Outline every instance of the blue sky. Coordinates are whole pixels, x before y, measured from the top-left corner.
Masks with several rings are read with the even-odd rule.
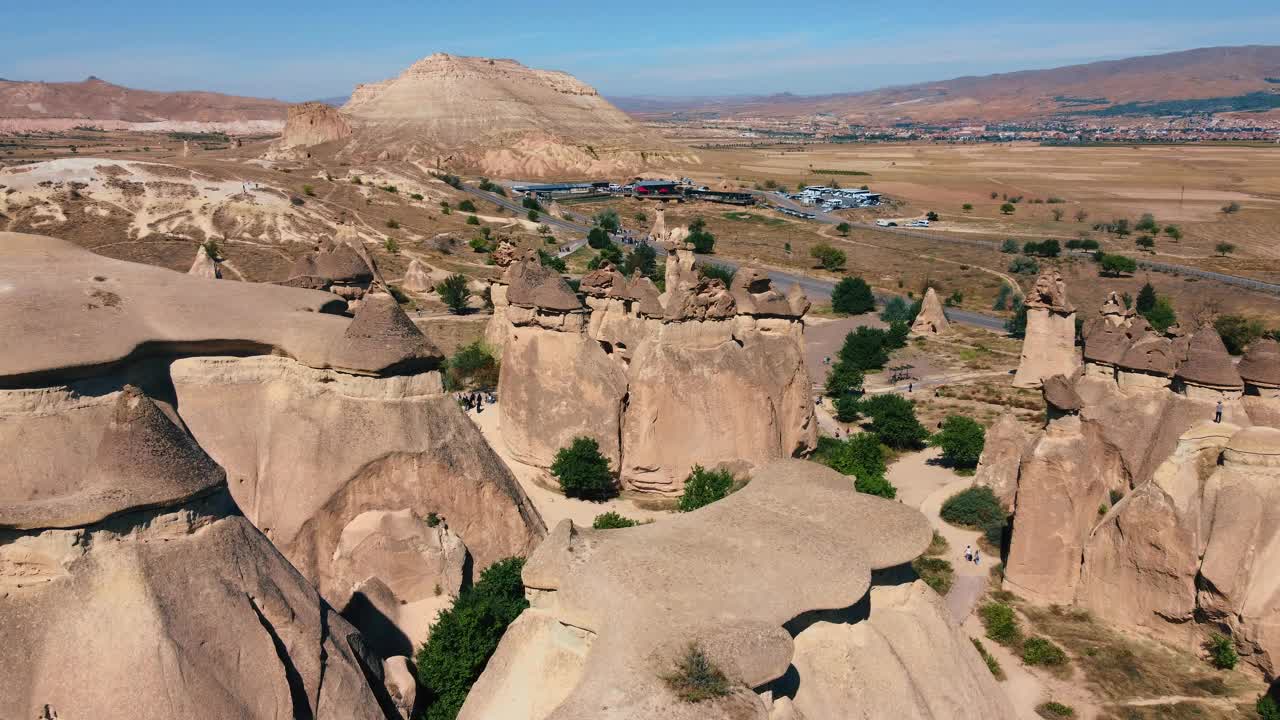
[[[1154,0],[1080,0],[1043,7],[988,0],[961,2],[716,2],[681,0],[534,1],[333,3],[284,1],[177,3],[154,0],[34,2],[11,1],[0,15],[0,78],[30,80],[79,80],[91,74],[127,86],[161,90],[197,89],[298,100],[344,95],[357,83],[392,77],[413,61],[434,51],[514,58],[530,66],[568,71],[609,95],[697,95],[843,92],[965,75],[1038,68],[1207,46],[1280,43],[1280,6],[1272,2]]]

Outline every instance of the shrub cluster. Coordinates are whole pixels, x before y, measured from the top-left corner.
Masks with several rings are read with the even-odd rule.
[[[670,689],[682,700],[686,702],[695,703],[727,695],[730,690],[730,684],[723,672],[710,661],[700,647],[695,643],[691,643],[687,648],[685,653],[677,662],[675,670],[662,678]]]
[[[943,422],[941,430],[930,438],[930,444],[941,448],[943,459],[950,466],[961,469],[972,469],[976,467],[985,443],[985,430],[980,424],[968,417],[957,415],[950,415]]]
[[[974,646],[986,664],[989,670],[995,679],[999,681],[1005,680],[1006,676],[997,659],[988,651],[980,640],[976,638],[970,638]]]
[[[640,524],[636,521],[625,517],[613,511],[611,511],[598,515],[594,518],[592,526],[595,529],[616,529],[632,527]]]
[[[1023,645],[1022,657],[1024,662],[1029,665],[1061,666],[1066,664],[1068,660],[1064,650],[1047,639],[1039,637],[1031,637],[1026,639]]]
[[[580,436],[573,439],[570,445],[557,451],[551,467],[551,473],[559,482],[566,496],[590,500],[603,500],[616,495],[616,489],[608,461],[599,450],[598,442],[593,438]]]
[[[727,470],[708,470],[696,464],[686,479],[683,492],[678,502],[678,509],[682,512],[688,512],[702,507],[725,497],[733,490],[735,479],[732,473]]]
[[[1214,632],[1206,644],[1211,664],[1216,668],[1226,670],[1233,669],[1238,661],[1238,655],[1233,640],[1229,637]]]
[[[860,277],[848,276],[837,282],[832,292],[832,309],[838,313],[857,315],[873,311],[875,307],[875,299],[871,289],[867,282]]]
[[[1007,520],[1007,515],[992,490],[985,486],[973,486],[957,493],[944,502],[939,515],[950,524],[983,531],[988,541],[995,545],[1000,545]]]
[[[470,688],[478,678],[497,646],[506,628],[528,605],[521,580],[524,558],[513,557],[502,560],[488,567],[474,586],[464,589],[450,609],[442,611],[431,628],[429,640],[416,652],[415,661],[418,679],[421,686],[422,717],[428,720],[453,720],[461,708]]]
[[[491,388],[496,386],[498,378],[498,364],[491,350],[481,341],[477,340],[456,350],[446,363],[444,380],[447,390],[455,390],[481,388]]]
[[[1006,604],[998,602],[988,602],[979,609],[979,613],[986,631],[986,636],[1000,644],[1008,646],[1014,646],[1021,642],[1023,637],[1020,623],[1013,608]]]

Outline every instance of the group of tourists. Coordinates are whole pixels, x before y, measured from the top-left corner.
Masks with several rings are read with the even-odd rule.
[[[473,391],[457,393],[456,397],[460,405],[467,411],[475,410],[477,412],[483,412],[484,405],[491,405],[496,403],[496,395],[491,391]]]
[[[964,552],[965,561],[972,562],[976,565],[980,565],[980,553],[979,549],[970,545],[966,545]]]

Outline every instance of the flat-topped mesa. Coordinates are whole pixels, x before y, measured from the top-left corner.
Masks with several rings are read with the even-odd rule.
[[[367,295],[341,338],[337,340],[331,351],[330,362],[335,369],[358,374],[398,375],[432,370],[439,367],[443,355],[407,316],[394,297],[383,291]]]
[[[1280,397],[1280,343],[1270,338],[1264,338],[1251,343],[1237,367],[1237,371],[1244,382],[1247,394],[1271,398]]]
[[[1206,322],[1193,334],[1187,347],[1187,357],[1177,368],[1176,377],[1179,382],[1178,389],[1189,398],[1213,401],[1238,398],[1243,394],[1244,384],[1215,328]]]
[[[942,305],[934,288],[930,286],[927,290],[920,310],[911,328],[911,332],[920,335],[937,335],[945,332],[950,328]]]
[[[899,566],[924,550],[932,531],[921,513],[904,505],[857,493],[845,477],[814,463],[787,459],[762,467],[747,486],[715,504],[653,524],[620,530],[594,530],[563,521],[531,555],[521,575],[532,604],[509,629],[468,696],[458,720],[501,718],[508,720],[717,720],[777,717],[770,682],[800,674],[794,706],[809,718],[849,717],[868,707],[892,707],[907,718],[964,720],[1013,718],[1011,707],[965,637],[948,618],[939,598],[917,583],[882,588],[872,571]],[[685,702],[663,682],[693,642],[729,678],[729,697],[701,703]],[[892,674],[900,683],[848,683],[825,667],[827,652],[839,653],[853,676]],[[843,619],[814,623],[796,620],[816,610],[830,610]],[[864,603],[871,611],[843,612]]]
[[[1020,363],[1013,383],[1015,387],[1039,387],[1045,377],[1059,374],[1072,377],[1080,366],[1080,359],[1075,347],[1075,308],[1067,299],[1065,284],[1058,270],[1050,269],[1041,273],[1024,302],[1027,309],[1027,322]]]
[[[117,398],[108,424],[103,432],[89,467],[79,484],[69,487],[66,491],[18,502],[0,502],[0,528],[33,529],[66,528],[88,525],[127,511],[179,504],[225,484],[226,476],[222,469],[148,397],[133,385],[126,385]]]
[[[1125,351],[1118,364],[1118,381],[1121,387],[1127,390],[1144,389],[1163,389],[1168,387],[1179,363],[1172,342],[1167,338],[1148,332],[1136,338]]]
[[[188,274],[209,279],[218,279],[222,278],[220,269],[217,262],[208,254],[206,247],[202,244],[198,248],[196,257],[191,267],[188,272]]]

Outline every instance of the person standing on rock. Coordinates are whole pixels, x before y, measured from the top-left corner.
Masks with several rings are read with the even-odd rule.
[[[1220,423],[1222,419],[1223,411],[1223,403],[1221,399],[1217,402],[1214,421],[1216,423]]]

